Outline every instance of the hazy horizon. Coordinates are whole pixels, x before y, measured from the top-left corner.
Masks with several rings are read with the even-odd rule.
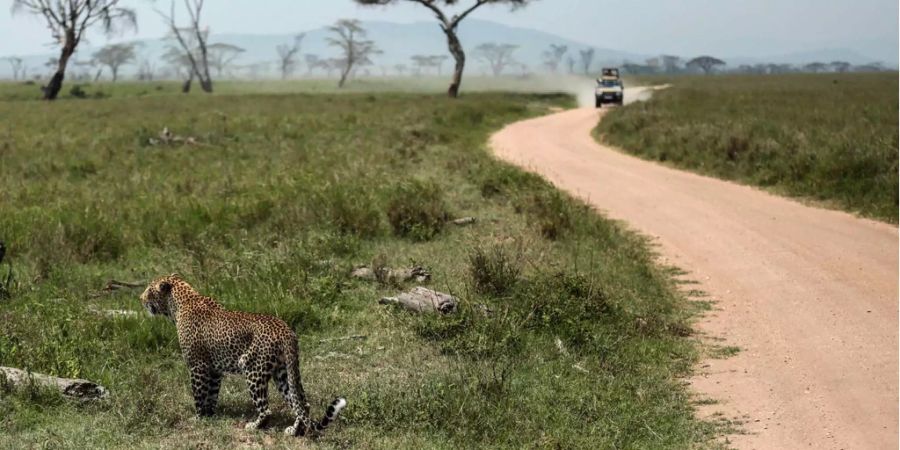
[[[546,32],[594,46],[641,54],[668,54],[686,55],[711,54],[723,57],[754,57],[826,49],[849,49],[889,64],[896,64],[898,51],[898,3],[890,0],[803,0],[788,2],[772,0],[741,0],[726,2],[711,0],[686,0],[676,4],[659,0],[649,0],[639,4],[592,0],[544,0],[512,12],[505,6],[484,6],[470,17]],[[402,3],[391,7],[360,7],[350,0],[312,0],[303,9],[289,0],[269,0],[263,9],[249,0],[209,0],[204,11],[203,21],[216,34],[271,34],[300,32],[320,28],[344,17],[402,23],[433,21],[430,12],[419,5]],[[7,6],[0,16],[0,56],[41,54],[54,51],[43,18],[9,12],[13,0],[2,0]],[[158,38],[165,34],[165,26],[154,8],[168,9],[169,2],[144,0],[123,3],[138,11],[138,31],[115,36],[111,41]],[[89,36],[92,45],[102,45],[108,40],[97,32]],[[187,13],[176,9],[182,20]]]

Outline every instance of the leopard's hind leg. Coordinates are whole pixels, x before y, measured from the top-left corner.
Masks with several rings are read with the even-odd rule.
[[[266,423],[271,415],[268,400],[268,384],[272,374],[272,368],[271,363],[259,362],[255,362],[255,364],[248,364],[245,373],[247,384],[252,400],[257,411],[257,418],[253,421],[246,424],[245,429],[252,430],[262,428]]]

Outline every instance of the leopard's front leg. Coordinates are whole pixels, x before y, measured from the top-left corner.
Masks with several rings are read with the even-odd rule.
[[[221,379],[221,376],[216,377],[208,370],[206,365],[198,365],[191,368],[191,386],[197,415],[201,417],[206,417],[214,415],[215,403],[212,399],[218,397],[218,385]]]

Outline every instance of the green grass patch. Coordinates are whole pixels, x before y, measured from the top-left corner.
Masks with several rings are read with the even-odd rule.
[[[0,303],[0,364],[100,382],[111,390],[108,400],[81,405],[40,390],[0,390],[0,447],[124,448],[287,447],[297,444],[277,429],[248,434],[238,424],[255,414],[242,379],[225,380],[216,418],[196,420],[173,325],[142,313],[136,291],[93,296],[109,279],[141,280],[176,272],[229,308],[275,314],[287,321],[300,335],[303,377],[315,412],[336,394],[346,395],[350,405],[338,425],[310,446],[320,448],[680,448],[710,445],[718,425],[697,420],[682,378],[701,354],[686,333],[694,306],[678,293],[668,270],[655,266],[646,241],[553,189],[548,183],[494,160],[483,147],[489,134],[509,122],[545,113],[552,107],[571,106],[570,96],[484,93],[453,101],[439,95],[370,93],[354,94],[112,96],[106,99],[0,102],[0,163],[0,234],[15,272],[9,299]],[[425,265],[433,275],[431,287],[461,297],[458,314],[421,317],[379,305],[376,299],[410,286],[358,281],[348,275],[354,265],[374,261],[380,266]],[[165,127],[197,144],[154,145],[149,142]],[[274,424],[288,424],[286,408],[273,390]],[[444,219],[472,215],[480,220],[467,227],[444,226]],[[95,312],[106,308],[139,311],[137,316],[109,317]],[[363,340],[328,340],[355,333],[368,336]]]
[[[806,198],[895,224],[898,217],[898,79],[896,73],[879,74],[798,74],[778,76],[700,76],[676,78],[672,87],[655,93],[651,101],[635,103],[607,114],[596,131],[602,139],[638,156],[705,174],[763,187],[782,194]]]

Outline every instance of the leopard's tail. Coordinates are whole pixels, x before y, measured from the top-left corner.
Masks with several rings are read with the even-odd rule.
[[[292,436],[303,435],[311,431],[317,433],[323,431],[332,422],[336,420],[341,410],[347,405],[347,401],[341,397],[336,398],[326,409],[325,415],[318,421],[312,421],[310,417],[310,406],[306,398],[299,370],[299,361],[297,345],[295,340],[292,347],[287,351],[286,371],[289,390],[290,403],[296,418],[293,425],[285,429],[285,433]]]
[[[332,422],[336,420],[342,409],[347,406],[347,401],[342,397],[337,397],[326,409],[325,414],[321,420],[312,424],[313,431],[320,432],[326,428]]]

